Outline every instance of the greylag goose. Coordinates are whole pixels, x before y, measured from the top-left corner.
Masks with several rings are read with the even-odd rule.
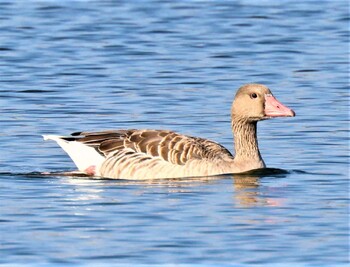
[[[235,157],[223,146],[210,140],[189,136],[166,130],[139,130],[135,129],[125,130],[113,130],[93,132],[76,132],[67,137],[52,135],[43,135],[45,140],[51,139],[57,142],[63,150],[67,152],[79,170],[89,175],[108,178],[137,179],[170,178],[205,176],[233,173],[240,173],[255,169],[265,168],[265,164],[259,151],[257,137],[257,122],[263,120],[275,117],[295,117],[294,111],[280,103],[266,86],[258,84],[246,84],[237,91],[231,109],[231,121],[234,138],[235,152]]]

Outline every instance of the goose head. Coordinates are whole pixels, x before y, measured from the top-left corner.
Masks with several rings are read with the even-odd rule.
[[[285,106],[276,99],[273,95],[269,88],[263,85],[259,84],[246,84],[238,89],[233,102],[231,111],[231,115],[233,120],[242,120],[250,122],[258,121],[276,117],[295,117],[295,112],[291,109]]]

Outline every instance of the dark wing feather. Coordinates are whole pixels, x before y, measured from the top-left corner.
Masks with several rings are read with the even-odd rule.
[[[174,164],[182,165],[191,159],[201,159],[228,158],[232,158],[231,153],[224,147],[212,141],[200,138],[182,135],[171,131],[159,130],[110,130],[112,131],[90,132],[81,132],[73,133],[71,137],[67,137],[67,140],[74,140],[96,148],[103,155],[107,156],[111,153],[128,149],[140,153],[154,157],[159,157],[166,161],[170,162]]]

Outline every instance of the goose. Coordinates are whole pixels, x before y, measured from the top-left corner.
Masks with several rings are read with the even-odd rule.
[[[237,90],[231,109],[231,123],[234,140],[235,157],[223,146],[213,141],[207,139],[185,135],[169,130],[135,129],[110,130],[90,132],[75,132],[69,136],[43,135],[44,140],[54,140],[70,156],[80,172],[90,176],[119,179],[140,179],[177,178],[185,177],[208,176],[232,173],[241,173],[266,167],[259,150],[257,138],[257,121],[278,117],[295,117],[295,112],[278,101],[273,95],[269,88],[260,84],[245,84]]]

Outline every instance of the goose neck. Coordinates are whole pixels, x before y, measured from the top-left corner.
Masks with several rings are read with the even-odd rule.
[[[235,160],[249,160],[262,161],[258,145],[257,136],[257,121],[249,121],[242,119],[232,119],[232,129],[234,137],[235,155]]]

